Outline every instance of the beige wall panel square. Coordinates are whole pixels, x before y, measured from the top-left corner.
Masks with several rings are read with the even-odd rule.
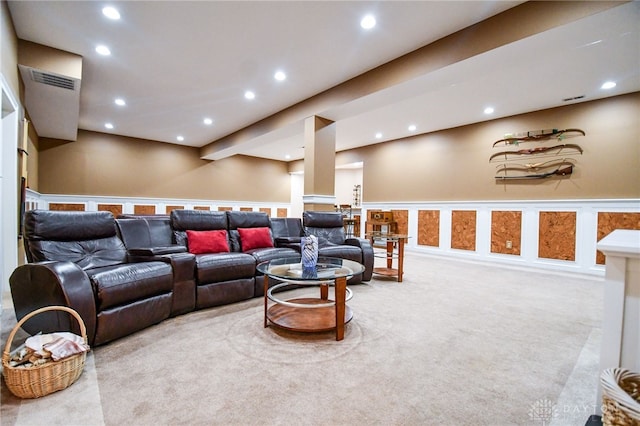
[[[231,211],[234,209],[231,207],[218,207],[218,211]]]
[[[451,244],[451,248],[464,250],[475,251],[476,249],[476,211],[453,210],[452,213]]]
[[[285,208],[278,208],[277,211],[277,217],[282,218],[286,218],[288,214],[287,209]]]
[[[250,212],[254,210],[253,209],[252,207],[242,207],[241,206],[240,211],[246,212]]]
[[[521,235],[522,211],[493,211],[491,217],[491,252],[504,254],[521,255]],[[511,248],[507,248],[507,241],[511,241]]]
[[[210,207],[208,206],[194,206],[194,210],[209,211],[210,209]]]
[[[539,223],[539,238],[538,257],[542,258],[575,261],[576,234],[576,212],[544,212],[540,212]]]
[[[49,206],[49,210],[62,211],[84,211],[85,209],[85,205],[83,204],[67,203],[50,203]]]
[[[640,213],[601,212],[598,213],[597,234],[597,241],[599,241],[610,233],[616,229],[623,229],[640,230]],[[599,251],[596,251],[596,264],[605,264],[605,257],[603,253]]]
[[[151,215],[156,214],[156,210],[154,205],[134,205],[134,214],[145,215]]]
[[[440,210],[420,210],[418,213],[418,244],[428,246],[439,247]]]
[[[100,211],[109,211],[115,216],[113,217],[117,217],[122,214],[123,210],[123,206],[120,204],[98,204],[97,208],[99,212]]]

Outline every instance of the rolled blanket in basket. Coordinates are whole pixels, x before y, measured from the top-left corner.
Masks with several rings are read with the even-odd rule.
[[[40,335],[36,335],[28,338],[25,343],[27,347],[43,358],[51,358],[55,361],[80,353],[89,351],[89,347],[86,345],[81,337],[72,333],[64,332],[55,333]]]

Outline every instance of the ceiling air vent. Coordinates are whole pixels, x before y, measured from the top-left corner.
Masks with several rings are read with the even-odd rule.
[[[33,81],[52,86],[70,90],[75,90],[75,82],[73,79],[66,77],[33,69],[31,69],[31,76]]]
[[[575,100],[577,100],[581,99],[585,97],[585,95],[582,95],[578,96],[570,97],[562,99],[563,102],[567,102]]]

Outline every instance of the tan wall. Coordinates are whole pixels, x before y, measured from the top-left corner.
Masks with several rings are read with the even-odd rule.
[[[199,148],[188,147],[80,130],[76,143],[44,138],[39,139],[39,165],[38,170],[39,192],[52,194],[95,195],[197,199],[288,202],[290,198],[290,184],[286,163],[243,156],[238,156],[214,162],[199,159]]]
[[[18,41],[10,15],[6,1],[2,0],[0,3],[0,38],[1,56],[0,61],[1,67],[1,71],[16,96],[18,96],[19,90],[19,81],[17,65],[18,49]]]
[[[640,112],[640,93],[627,95],[557,108],[466,126],[343,152],[337,155],[336,163],[363,161],[363,202],[486,200],[640,198]],[[240,156],[212,162],[199,159],[198,149],[84,131],[80,131],[77,143],[40,139],[38,189],[41,193],[106,195],[144,197],[242,200],[289,202],[290,192],[289,168],[297,169],[303,162],[286,163]],[[496,163],[489,163],[490,154],[513,147],[492,148],[492,143],[507,133],[549,128],[580,128],[586,132],[586,136],[557,141],[548,141],[520,145],[520,149],[564,143],[577,143],[585,150],[582,155],[569,155],[577,164],[570,178],[503,182],[495,183]],[[513,160],[525,163],[531,161],[524,157]]]
[[[82,57],[75,54],[39,44],[23,40],[18,40],[19,64],[25,66],[50,72],[76,79],[82,79]]]
[[[39,191],[38,176],[38,162],[39,154],[37,149],[38,143],[38,136],[33,126],[29,124],[29,136],[27,150],[28,154],[27,161],[27,187],[35,191]]]
[[[626,95],[541,111],[447,130],[362,148],[355,151],[364,162],[363,181],[363,202],[374,202],[482,200],[564,199],[640,198],[640,93]],[[566,155],[575,159],[576,167],[569,179],[552,179],[517,181],[496,183],[495,177],[498,163],[489,163],[489,157],[500,150],[528,148],[553,145],[562,143],[577,143],[585,150],[582,155]],[[492,143],[508,133],[551,128],[581,128],[587,135],[560,141],[549,141],[522,144],[519,148],[510,147],[492,148]],[[518,157],[514,160],[526,164],[533,157]]]

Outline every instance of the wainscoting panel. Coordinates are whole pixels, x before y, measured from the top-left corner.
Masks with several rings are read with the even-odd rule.
[[[596,243],[613,229],[640,229],[640,199],[611,200],[531,200],[410,202],[396,203],[361,203],[361,217],[368,217],[368,211],[376,210],[397,212],[399,227],[405,227],[409,237],[406,247],[407,252],[518,266],[583,273],[604,276],[604,261],[601,254],[597,254]],[[288,217],[291,207],[290,203],[272,203],[220,200],[164,199],[41,194],[27,189],[25,202],[29,209],[76,209],[90,211],[111,210],[110,205],[119,206],[123,214],[130,214],[144,205],[143,215],[165,212],[168,206],[183,206],[187,209],[210,210],[239,210],[243,207],[251,207],[256,211],[263,211],[276,217]],[[504,247],[507,240],[511,241],[513,249],[510,253]],[[363,237],[365,230],[363,225],[358,236]]]
[[[134,214],[141,215],[152,215],[156,214],[156,206],[154,205],[134,205]]]
[[[165,214],[169,215],[170,214],[172,210],[179,210],[184,209],[184,206],[182,205],[169,205],[165,206]]]
[[[219,206],[218,209],[218,211],[232,211],[233,209],[233,207],[225,206]]]
[[[426,246],[439,247],[440,239],[440,210],[418,210],[418,222],[417,237],[418,239],[417,244]]]
[[[476,211],[454,210],[452,213],[451,238],[451,248],[456,249],[472,251],[476,251]]]
[[[271,216],[277,212],[278,217],[286,217],[290,208],[290,203],[274,203],[221,200],[164,199],[78,195],[41,194],[27,188],[26,193],[26,206],[28,210],[38,209],[88,211],[110,211],[116,216],[122,214],[169,214],[171,210],[180,208],[206,211],[217,210],[238,210],[243,209],[253,211],[262,211]]]
[[[62,211],[85,211],[86,207],[84,203],[80,204],[70,203],[50,203],[49,206],[49,210]]]
[[[574,261],[576,248],[576,212],[540,211],[539,228],[539,237],[538,256],[542,258]]]
[[[97,206],[97,210],[100,211],[107,211],[111,212],[114,216],[114,217],[118,217],[119,215],[123,214],[123,205],[121,204],[98,204]]]
[[[628,213],[606,212],[598,212],[597,235],[597,241],[599,241],[614,230],[617,229],[621,229],[640,230],[640,213]],[[597,250],[596,259],[596,264],[605,265],[605,257],[603,253]]]
[[[491,211],[491,252],[512,255],[520,255],[521,253],[522,211]]]
[[[408,210],[392,210],[393,219],[396,223],[397,229],[397,233],[402,234],[408,234]]]
[[[385,211],[408,210],[408,238],[406,251],[478,261],[604,276],[604,266],[596,258],[596,243],[613,229],[640,229],[640,200],[635,199],[621,200],[606,200],[538,200],[413,202],[395,203],[362,203],[362,215],[366,218],[369,211]],[[510,251],[506,249],[506,241],[511,241],[512,247]]]

